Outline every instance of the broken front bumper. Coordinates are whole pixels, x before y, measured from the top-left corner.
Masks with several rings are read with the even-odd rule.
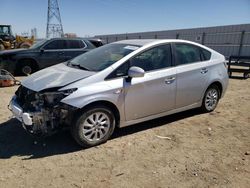
[[[69,125],[72,119],[71,118],[74,113],[76,109],[67,105],[62,104],[58,104],[48,108],[46,108],[43,106],[37,106],[37,110],[31,107],[29,108],[33,111],[26,111],[19,102],[18,97],[15,95],[11,100],[9,106],[8,105],[9,110],[13,113],[13,116],[21,122],[25,130],[33,135],[40,136],[47,136],[52,134],[58,131],[58,129],[63,128]]]
[[[29,113],[23,112],[23,110],[18,104],[16,101],[16,96],[14,96],[10,102],[9,107],[8,105],[9,110],[13,113],[13,116],[25,125],[27,126],[31,126],[33,124],[32,115]]]

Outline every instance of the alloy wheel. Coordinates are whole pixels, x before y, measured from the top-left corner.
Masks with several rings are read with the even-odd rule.
[[[105,113],[101,112],[95,112],[88,116],[83,123],[83,136],[89,141],[94,142],[100,140],[106,136],[109,131],[111,123],[109,118]]]
[[[215,89],[213,88],[209,90],[206,95],[205,100],[205,105],[206,109],[210,111],[214,110],[217,104],[219,96],[218,95],[218,91]]]
[[[22,67],[22,72],[26,75],[30,75],[32,72],[32,68],[30,66],[26,65]]]

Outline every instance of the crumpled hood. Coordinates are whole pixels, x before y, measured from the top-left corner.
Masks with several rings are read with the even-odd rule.
[[[53,66],[47,68],[37,72],[29,76],[20,83],[25,87],[37,92],[42,91],[42,90],[57,87],[62,87],[81,79],[91,76],[92,75],[96,73],[75,68],[73,68],[69,67],[63,63]]]

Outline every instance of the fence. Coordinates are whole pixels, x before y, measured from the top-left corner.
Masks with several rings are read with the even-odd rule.
[[[107,43],[109,43],[121,40],[132,39],[153,39],[151,38],[158,39],[183,39],[193,41],[202,44],[211,48],[219,52],[228,57],[232,55],[243,56],[250,56],[250,24],[239,24],[241,25],[236,25],[222,26],[201,28],[187,29],[176,30],[156,31],[151,32],[131,33],[120,34],[104,35],[100,35],[94,36],[103,40]]]

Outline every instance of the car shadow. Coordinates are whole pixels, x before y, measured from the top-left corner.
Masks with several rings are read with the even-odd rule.
[[[16,156],[23,157],[23,160],[35,159],[40,158],[56,155],[65,154],[69,153],[76,152],[82,149],[73,139],[68,131],[61,131],[54,135],[49,137],[43,138],[35,138],[30,135],[22,128],[21,123],[14,119],[11,119],[1,124],[0,125],[0,159],[7,159]],[[142,131],[156,127],[168,124],[172,122],[187,118],[196,115],[200,114],[200,111],[197,109],[187,111],[149,121],[116,130],[111,138],[114,139],[133,134]]]

